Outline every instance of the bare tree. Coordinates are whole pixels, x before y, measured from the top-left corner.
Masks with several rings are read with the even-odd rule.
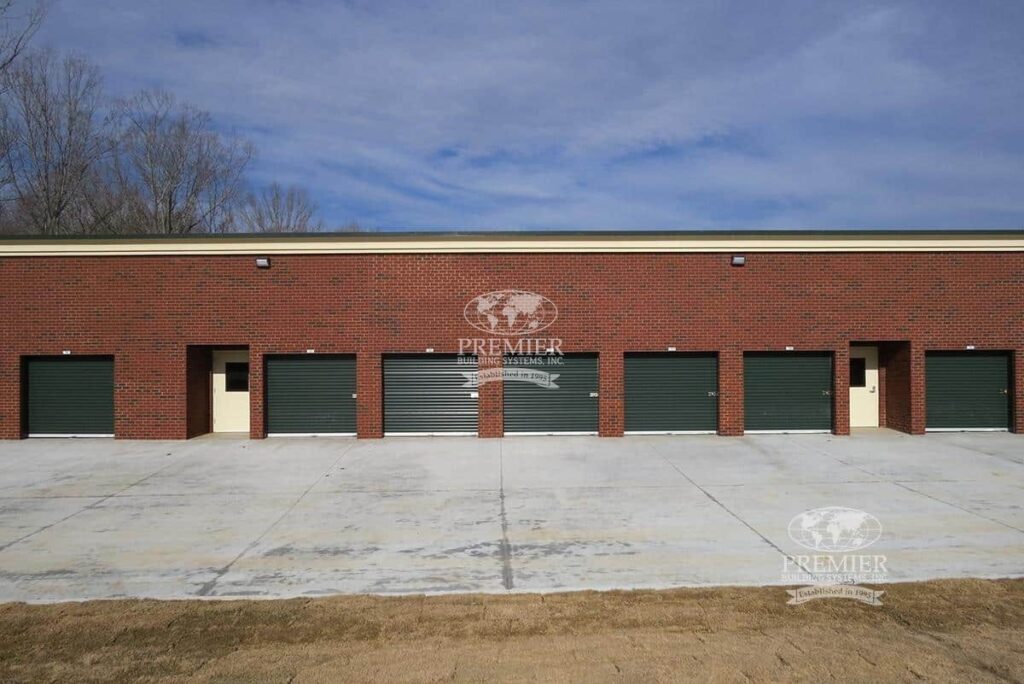
[[[335,232],[371,232],[377,229],[364,226],[355,221],[351,221],[347,223],[335,228]]]
[[[80,231],[83,219],[80,213],[90,177],[110,149],[110,141],[104,130],[100,112],[103,102],[100,76],[97,69],[83,60],[71,57],[58,60],[50,51],[27,53],[1,76],[5,87],[0,125],[0,149],[6,202],[12,219],[33,233],[52,235]]]
[[[296,186],[283,187],[276,182],[256,193],[248,195],[239,215],[240,227],[247,232],[309,232],[322,230],[322,222],[316,217],[317,208],[306,190]]]
[[[242,175],[253,154],[252,145],[237,138],[223,135],[215,130],[209,114],[186,104],[179,104],[172,95],[162,92],[145,91],[118,105],[122,132],[119,162],[128,231],[166,233],[220,232],[233,229],[233,209],[241,197]]]
[[[16,0],[0,0],[0,73],[6,72],[25,49],[29,41],[39,28],[45,15],[46,3],[42,0],[35,0],[31,2],[20,2]]]

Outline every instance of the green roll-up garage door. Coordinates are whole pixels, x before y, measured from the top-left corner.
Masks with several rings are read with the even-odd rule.
[[[1010,422],[1010,359],[1007,353],[974,351],[968,352],[943,351],[939,352],[926,352],[926,427],[930,429],[1008,429]]]
[[[717,430],[718,416],[718,364],[716,354],[664,353],[626,353],[624,361],[625,391],[625,431],[630,432],[704,432]]]
[[[803,352],[780,353],[748,353],[744,355],[745,430],[776,430],[780,431],[803,430],[830,430],[832,426],[832,357],[831,353]]]
[[[518,433],[596,433],[598,429],[598,358],[596,354],[569,354],[562,357],[544,356],[518,356],[505,358],[506,378],[503,382],[504,430],[505,434]],[[509,379],[511,369],[521,369],[520,376],[534,381]],[[559,358],[562,362],[553,364],[548,361]]]
[[[463,374],[477,371],[476,357],[466,356],[425,354],[386,356],[383,361],[384,389],[384,434],[421,433],[476,433],[478,429],[478,388],[465,386],[470,380]]]
[[[109,357],[36,357],[25,361],[25,406],[27,431],[30,436],[114,435],[114,370],[113,359]]]
[[[302,356],[267,356],[266,361],[266,429],[269,434],[351,434],[356,432],[356,384],[355,356],[306,355]]]

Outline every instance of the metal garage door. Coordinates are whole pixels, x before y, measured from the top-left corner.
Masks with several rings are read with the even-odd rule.
[[[590,434],[598,432],[598,358],[596,354],[569,354],[561,357],[561,364],[549,364],[548,360],[559,357],[545,356],[534,357],[524,356],[509,357],[505,361],[506,369],[520,368],[558,376],[551,379],[554,386],[546,386],[533,382],[506,379],[503,383],[504,433],[533,433],[550,434],[581,433]]]
[[[1008,429],[1010,422],[1010,358],[1005,352],[926,352],[926,428],[931,429]]]
[[[114,380],[113,359],[109,357],[39,357],[26,359],[25,368],[25,406],[27,431],[30,436],[114,436]]]
[[[449,355],[400,355],[386,356],[383,361],[384,387],[384,434],[423,434],[446,433],[476,434],[478,429],[478,390],[473,387],[464,387],[468,380],[464,373],[477,371],[476,357]]]
[[[783,353],[749,353],[744,355],[745,429],[749,431],[829,431],[832,426],[832,357],[830,353],[787,352]]]
[[[356,381],[355,356],[306,355],[302,356],[267,356],[266,361],[266,429],[269,434],[354,434],[356,430]]]
[[[662,353],[627,353],[625,357],[624,373],[625,379],[625,431],[630,432],[713,432],[717,430],[718,416],[718,364],[716,354]]]

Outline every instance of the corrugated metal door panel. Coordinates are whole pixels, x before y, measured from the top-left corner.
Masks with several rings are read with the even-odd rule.
[[[832,354],[825,352],[786,352],[782,353],[748,353],[744,356],[745,430],[830,430],[832,426]]]
[[[477,371],[476,357],[467,356],[426,354],[422,355],[385,355],[383,362],[384,388],[384,431],[389,434],[410,433],[476,433],[478,429],[478,388],[463,386],[469,381],[464,374]]]
[[[633,432],[654,431],[716,431],[718,422],[718,363],[716,354],[674,353],[626,353],[624,361],[625,391],[625,430]]]
[[[1009,392],[1010,386],[1010,361],[1008,353],[968,351],[926,352],[926,428],[1009,428],[1011,411]]]
[[[41,357],[26,359],[27,390],[26,395],[27,427],[29,435],[112,435],[114,431],[114,363],[111,357]]]
[[[596,354],[568,354],[562,357],[547,356],[531,357],[510,357],[505,360],[505,366],[536,370],[559,376],[553,381],[557,388],[545,387],[524,381],[508,380],[503,381],[504,411],[504,433],[535,433],[598,432],[598,358]],[[548,360],[559,358],[562,363],[552,364]]]
[[[266,428],[268,433],[354,433],[356,429],[356,401],[353,395],[356,391],[356,365],[354,356],[328,355],[305,355],[301,356],[267,356],[266,361]]]

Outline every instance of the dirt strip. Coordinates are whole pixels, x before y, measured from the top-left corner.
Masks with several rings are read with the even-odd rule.
[[[833,598],[791,607],[782,588],[731,588],[490,596],[480,595],[385,597],[360,596],[264,601],[178,601],[126,600],[46,605],[6,604],[0,606],[0,682],[73,681],[344,682],[507,681],[879,681],[1024,681],[1024,580],[959,580],[886,585],[881,608]]]

